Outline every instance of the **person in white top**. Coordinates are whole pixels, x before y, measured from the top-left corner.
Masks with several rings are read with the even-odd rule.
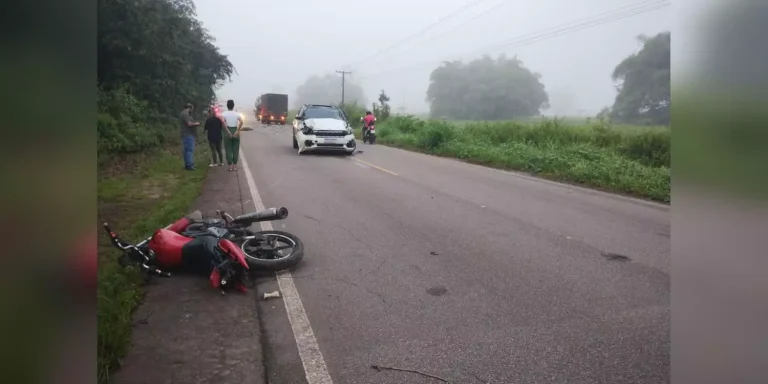
[[[242,129],[243,121],[241,114],[233,110],[234,108],[234,100],[228,100],[226,104],[228,110],[222,113],[222,117],[226,123],[227,129],[230,133],[225,139],[225,147],[227,162],[229,166],[229,171],[233,171],[237,169],[240,139],[239,135]]]

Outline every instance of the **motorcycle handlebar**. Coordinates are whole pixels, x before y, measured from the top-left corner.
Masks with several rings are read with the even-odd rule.
[[[112,231],[108,223],[103,223],[103,227],[109,236],[112,243],[118,248],[122,250],[134,249],[138,250],[136,246],[131,244],[124,244],[123,242],[116,233]],[[161,270],[150,266],[145,263],[149,260],[146,255],[142,252],[141,254],[145,257],[145,262],[141,264],[142,269],[155,274],[165,277],[171,277],[170,273]]]
[[[109,237],[113,245],[122,250],[123,250],[127,249],[131,247],[131,245],[127,245],[123,243],[123,242],[116,233],[112,230],[108,224],[109,223],[103,223],[103,226]]]

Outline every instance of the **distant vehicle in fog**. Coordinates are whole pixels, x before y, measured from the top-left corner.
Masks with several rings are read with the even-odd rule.
[[[258,100],[257,100],[255,113],[258,120],[263,124],[277,124],[284,125],[286,122],[288,107],[288,95],[284,94],[267,93],[260,96]]]

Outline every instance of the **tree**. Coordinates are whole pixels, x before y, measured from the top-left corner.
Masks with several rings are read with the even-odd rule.
[[[532,72],[523,66],[522,62],[516,58],[509,59],[502,55],[496,59],[486,56],[466,64],[460,61],[446,62],[431,72],[429,87],[427,91],[427,101],[430,105],[430,116],[435,117],[445,117],[455,119],[490,120],[498,120],[539,115],[542,108],[548,107],[548,96],[540,79],[542,75]]]
[[[618,64],[612,75],[613,80],[621,82],[617,88],[618,93],[611,111],[611,120],[624,123],[647,124],[658,124],[669,125],[670,118],[670,32],[664,32],[650,38],[642,35],[637,38],[644,45],[640,51],[628,57]]]
[[[382,90],[378,98],[379,103],[378,104],[374,102],[373,105],[374,110],[373,111],[378,120],[383,121],[387,119],[390,115],[391,108],[389,104],[390,98],[386,94],[384,90]]]
[[[594,117],[600,121],[604,122],[608,122],[610,118],[612,111],[610,107],[605,107]]]
[[[161,143],[160,137],[167,134],[169,119],[176,116],[186,103],[193,103],[200,112],[214,100],[216,88],[231,77],[235,69],[225,55],[221,54],[214,44],[214,39],[196,18],[193,0],[98,0],[98,31],[97,40],[98,60],[97,83],[99,90],[99,117],[98,124],[99,152],[127,152],[140,151]]]
[[[296,90],[295,105],[299,106],[306,103],[329,104],[339,104],[341,101],[341,78],[333,74],[328,74],[324,76],[313,76],[309,78],[300,86]],[[348,77],[345,81],[345,98],[348,104],[358,104],[363,105],[367,104],[362,88]]]
[[[148,102],[154,108],[163,113],[180,110],[186,102],[202,104],[212,102],[214,95],[215,87],[229,79],[234,69],[226,56],[222,55],[214,44],[214,39],[197,19],[193,0],[98,0],[98,82],[105,90],[120,86],[129,86],[132,95]]]

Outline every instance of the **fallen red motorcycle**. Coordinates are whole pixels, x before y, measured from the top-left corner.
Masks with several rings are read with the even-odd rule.
[[[168,229],[189,237],[208,236],[213,235],[228,239],[239,245],[251,267],[265,270],[276,271],[289,268],[299,263],[303,256],[303,243],[296,235],[287,232],[275,230],[255,232],[249,229],[253,223],[286,219],[289,212],[284,206],[279,208],[270,208],[234,217],[225,212],[216,210],[220,218],[203,219],[200,212],[196,211],[170,225]]]
[[[135,245],[125,242],[104,222],[104,227],[110,237],[112,244],[124,252],[119,261],[123,265],[138,263],[145,272],[167,277],[171,276],[167,269],[182,269],[208,275],[211,285],[222,290],[222,295],[226,287],[233,287],[242,292],[246,291],[245,282],[249,280],[250,265],[269,270],[285,269],[298,263],[303,256],[303,244],[299,238],[289,233],[281,231],[250,231],[247,227],[255,222],[287,218],[287,208],[272,208],[244,215],[234,218],[225,213],[219,212],[223,220],[211,219],[203,220],[199,211],[178,220],[167,227],[154,232],[152,236]]]

